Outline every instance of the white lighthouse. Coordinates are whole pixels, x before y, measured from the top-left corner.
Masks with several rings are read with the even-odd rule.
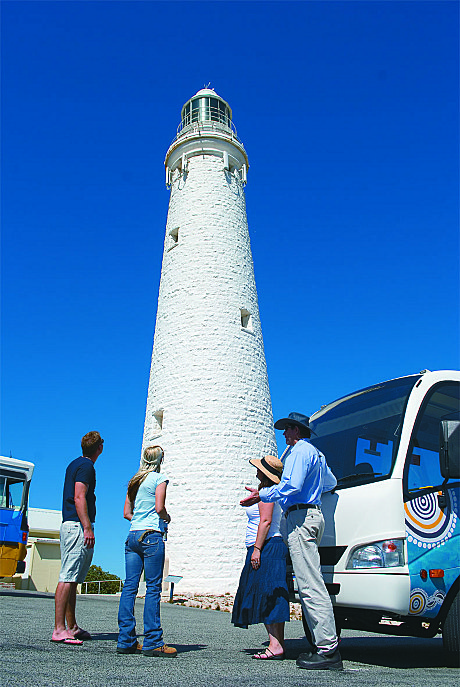
[[[167,547],[170,574],[183,576],[180,591],[219,593],[235,592],[244,555],[245,512],[238,504],[245,492],[244,485],[256,485],[255,470],[248,464],[248,459],[276,452],[271,404],[243,190],[247,177],[248,157],[232,122],[232,112],[228,104],[210,88],[201,90],[184,105],[177,135],[165,155],[166,182],[171,191],[165,239],[144,431],[143,446],[159,443],[165,450],[164,470],[170,477],[166,504],[172,516]]]

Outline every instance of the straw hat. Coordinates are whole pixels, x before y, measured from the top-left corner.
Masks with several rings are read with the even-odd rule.
[[[249,460],[250,464],[257,468],[267,476],[272,481],[276,484],[280,483],[280,480],[282,473],[284,467],[282,462],[276,456],[268,455],[261,459],[253,459]]]

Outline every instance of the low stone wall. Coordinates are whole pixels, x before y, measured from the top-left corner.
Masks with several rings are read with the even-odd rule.
[[[234,596],[230,594],[220,595],[205,594],[201,595],[187,593],[175,595],[172,604],[200,608],[225,612],[232,612]],[[302,616],[301,611],[301,607],[299,603],[290,603],[290,614],[292,620],[300,620]],[[163,602],[169,602],[169,598],[163,598]]]

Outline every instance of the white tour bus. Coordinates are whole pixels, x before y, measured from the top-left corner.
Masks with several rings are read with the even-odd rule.
[[[441,632],[449,661],[456,663],[459,655],[460,581],[459,462],[459,403],[460,371],[425,371],[419,374],[391,380],[350,394],[323,407],[311,417],[310,422],[316,436],[312,435],[311,442],[323,452],[339,483],[334,491],[323,495],[323,509],[326,525],[320,548],[323,575],[333,602],[338,631],[347,628],[390,634],[432,637]]]

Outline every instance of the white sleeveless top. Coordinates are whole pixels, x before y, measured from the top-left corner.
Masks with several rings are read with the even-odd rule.
[[[245,542],[246,548],[254,545],[256,540],[258,527],[260,522],[260,513],[258,504],[255,504],[246,508],[246,512],[248,519]],[[281,507],[276,501],[274,505],[271,525],[266,537],[266,539],[276,536],[281,536],[280,529],[280,522],[282,514]]]

